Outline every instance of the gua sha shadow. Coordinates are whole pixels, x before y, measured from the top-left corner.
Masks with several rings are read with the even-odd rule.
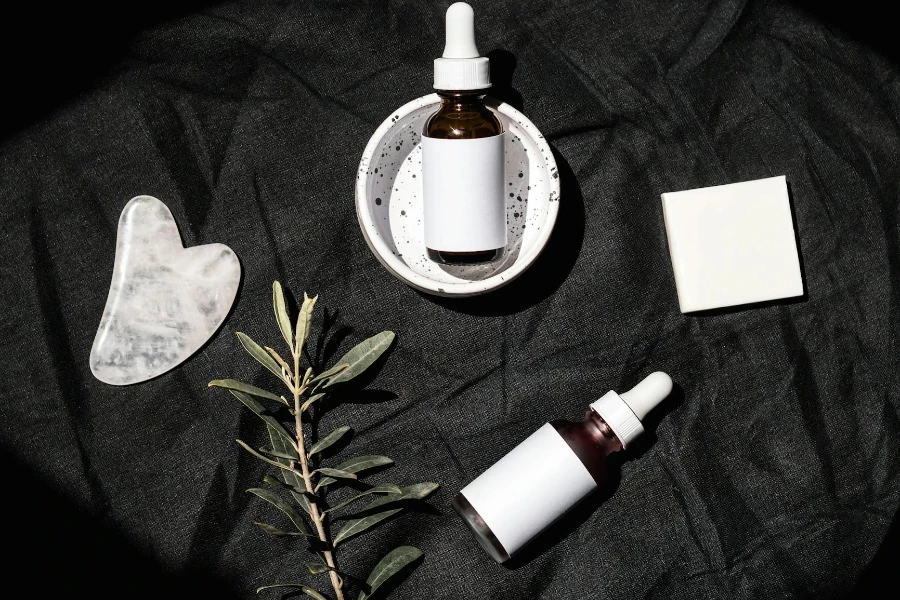
[[[128,202],[119,219],[114,268],[108,297],[90,355],[90,368],[96,379],[112,385],[126,385],[147,381],[172,369],[187,359],[208,341],[226,318],[234,301],[240,281],[241,269],[238,258],[228,246],[216,243],[186,248],[182,244],[177,225],[168,207],[152,196],[137,196]]]

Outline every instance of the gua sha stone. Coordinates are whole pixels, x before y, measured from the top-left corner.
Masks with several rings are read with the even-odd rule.
[[[163,202],[151,196],[137,196],[128,202],[119,219],[114,267],[108,298],[90,355],[90,368],[97,379],[112,385],[126,385],[146,381],[169,371],[187,359],[208,341],[226,318],[234,301],[240,280],[241,270],[238,258],[229,247],[218,243],[186,248],[182,244],[178,228],[171,212]]]

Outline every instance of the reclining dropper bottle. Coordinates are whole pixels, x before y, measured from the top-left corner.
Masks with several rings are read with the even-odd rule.
[[[458,2],[450,6],[446,14],[446,44],[442,58],[434,61],[434,86],[441,99],[441,106],[426,122],[423,133],[422,152],[425,243],[429,258],[438,263],[456,265],[488,263],[503,256],[507,240],[504,188],[504,155],[503,128],[499,120],[484,103],[486,89],[490,87],[489,59],[479,55],[474,36],[474,11],[467,3]]]
[[[546,424],[463,489],[453,500],[453,506],[472,531],[483,548],[498,562],[504,562],[599,486],[604,481],[607,455],[624,448],[643,433],[642,421],[648,412],[669,395],[673,386],[671,378],[663,372],[653,372],[629,392],[621,394],[611,391],[591,404],[582,424],[557,419]]]

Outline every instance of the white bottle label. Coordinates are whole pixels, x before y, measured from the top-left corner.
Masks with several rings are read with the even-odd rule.
[[[469,140],[451,140],[422,137],[425,245],[433,250],[464,252],[492,250],[506,246],[507,230],[504,191],[504,134],[495,136]]]
[[[524,441],[466,487],[461,492],[486,523],[506,551],[511,556],[588,494],[596,488],[596,483],[581,461],[549,422]]]

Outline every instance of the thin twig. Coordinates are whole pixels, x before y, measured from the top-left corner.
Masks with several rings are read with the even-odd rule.
[[[308,462],[302,426],[301,396],[305,391],[310,375],[309,370],[302,380],[302,384],[292,388],[294,396],[294,412],[298,455],[302,471],[302,475],[307,491],[314,496],[314,488]],[[328,549],[321,551],[326,563],[330,568],[329,574],[335,593],[336,600],[344,600],[342,588],[342,580],[335,571],[336,566],[331,546],[331,541],[324,527],[324,516],[319,511],[317,501],[314,497],[310,499],[310,516],[315,526],[320,540]],[[293,382],[301,382],[300,365],[300,359],[303,347],[293,349],[294,369]]]

